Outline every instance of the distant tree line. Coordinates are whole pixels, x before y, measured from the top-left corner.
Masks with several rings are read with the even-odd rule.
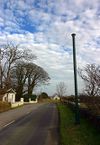
[[[34,59],[36,59],[36,57],[31,50],[29,50],[25,48],[20,48],[19,45],[15,45],[11,43],[10,44],[4,45],[0,48],[0,89],[7,89],[11,88],[15,89],[17,94],[16,95],[18,101],[24,94],[28,94],[28,96],[32,95],[34,88],[42,84],[47,84],[50,79],[50,78],[48,74],[43,68],[39,66],[34,63],[33,62]]]

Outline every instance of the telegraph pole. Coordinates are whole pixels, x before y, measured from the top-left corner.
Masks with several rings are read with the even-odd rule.
[[[1,68],[2,70],[1,65],[1,47],[0,49],[0,90],[2,87],[2,73],[1,70],[2,72]]]
[[[73,33],[72,35],[71,33],[72,37],[73,51],[73,61],[74,75],[74,81],[75,95],[75,124],[80,124],[80,120],[79,111],[78,98],[78,93],[77,80],[77,68],[76,57],[76,53],[75,42],[75,38],[76,34]]]

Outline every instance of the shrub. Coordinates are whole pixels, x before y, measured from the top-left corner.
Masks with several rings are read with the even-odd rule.
[[[41,100],[50,99],[47,93],[43,92],[39,95],[39,100]]]
[[[29,102],[29,98],[28,94],[26,94],[22,97],[24,98],[24,102]]]
[[[81,107],[86,108],[90,111],[88,112],[90,112],[95,115],[100,115],[100,97],[92,96],[88,96],[81,94],[83,95],[81,95],[78,97],[79,101],[80,104],[81,102]],[[73,96],[71,97],[63,97],[61,100],[62,102],[70,104],[69,103],[75,102],[75,97]]]
[[[84,103],[87,107],[93,114],[100,115],[100,97],[94,97],[84,96],[82,97],[81,95],[80,99],[81,103]]]
[[[25,102],[29,102],[29,98],[31,98],[32,102],[34,100],[35,101],[37,97],[35,94],[30,95],[26,94],[23,96]]]
[[[34,101],[35,101],[37,97],[38,96],[34,94],[30,96],[31,100]]]

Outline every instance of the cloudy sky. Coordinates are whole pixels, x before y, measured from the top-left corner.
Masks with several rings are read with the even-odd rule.
[[[66,83],[67,89],[67,94],[73,94],[74,90],[73,79],[73,75],[72,52],[72,39],[71,34],[76,32],[76,37],[77,59],[77,67],[82,67],[89,63],[93,63],[100,64],[100,0],[0,0],[0,44],[9,42],[13,42],[22,46],[32,49],[34,54],[37,56],[37,60],[34,62],[39,65],[45,69],[49,74],[51,78],[50,85],[46,87],[44,85],[40,90],[45,91],[51,95],[56,92],[56,84],[62,81]],[[80,92],[83,87],[83,81],[78,77],[78,86]]]

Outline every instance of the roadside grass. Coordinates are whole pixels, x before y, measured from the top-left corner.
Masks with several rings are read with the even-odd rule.
[[[59,113],[60,117],[60,134],[61,140],[60,145],[100,145],[100,132],[95,129],[86,119],[81,118],[81,122],[80,125],[75,125],[74,122],[75,122],[74,119],[74,114],[68,107],[64,105],[59,103],[57,106],[58,106]]]
[[[0,101],[0,113],[8,110],[11,109],[11,105],[9,103]]]
[[[13,107],[15,108],[12,108],[10,103],[6,102],[4,102],[0,101],[0,113],[10,110],[11,110],[23,107],[24,105]]]

